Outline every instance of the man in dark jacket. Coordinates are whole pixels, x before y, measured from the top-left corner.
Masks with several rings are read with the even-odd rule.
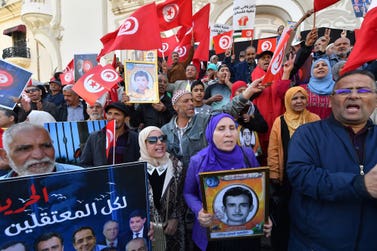
[[[370,72],[358,70],[346,73],[337,80],[330,100],[332,108],[332,116],[324,120],[306,124],[298,128],[291,139],[288,148],[287,173],[292,189],[290,201],[291,225],[290,233],[289,250],[377,250],[377,242],[372,241],[375,237],[375,222],[377,222],[377,126],[372,123],[369,117],[377,105],[376,83],[374,77]]]
[[[90,134],[83,149],[80,159],[80,163],[82,166],[89,167],[130,162],[139,160],[140,152],[138,141],[138,136],[136,132],[130,130],[126,124],[126,119],[130,114],[131,112],[127,106],[120,102],[114,102],[105,107],[105,111],[107,120],[115,120],[115,131],[114,140],[116,141],[115,148],[111,147],[107,158],[106,153],[106,127],[99,131],[96,131]]]

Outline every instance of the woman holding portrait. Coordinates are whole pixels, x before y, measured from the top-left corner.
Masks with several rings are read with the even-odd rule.
[[[234,119],[231,115],[224,113],[220,113],[212,117],[208,124],[206,131],[206,137],[208,145],[191,158],[185,181],[184,192],[184,197],[187,204],[195,214],[196,218],[194,223],[192,239],[196,245],[195,250],[214,250],[219,251],[224,250],[260,250],[260,238],[249,238],[208,241],[207,237],[206,228],[210,227],[213,221],[213,215],[206,212],[203,208],[203,199],[200,190],[199,172],[220,171],[260,166],[252,150],[253,149],[241,147],[237,145],[238,132]],[[270,235],[272,224],[270,220],[264,224],[264,231],[267,237]]]

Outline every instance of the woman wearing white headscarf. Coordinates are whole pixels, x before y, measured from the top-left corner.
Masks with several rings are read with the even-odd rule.
[[[55,118],[49,113],[44,111],[34,110],[32,110],[27,117],[26,120],[27,121],[33,124],[38,125],[44,126],[44,123],[56,122]]]
[[[166,136],[158,127],[150,126],[143,129],[139,134],[140,156],[140,161],[146,161],[149,184],[148,195],[149,193],[151,220],[155,223],[161,223],[166,224],[164,231],[167,243],[166,250],[184,250],[185,244],[185,236],[183,218],[184,213],[183,186],[183,167],[181,162],[176,158],[169,155],[166,151]]]

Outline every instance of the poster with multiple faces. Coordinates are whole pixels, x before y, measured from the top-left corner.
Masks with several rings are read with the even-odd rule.
[[[122,245],[119,250],[125,250],[124,246],[130,241],[134,239],[133,233],[137,230],[142,231],[144,235],[139,238],[144,238],[150,250],[150,244],[147,234],[149,227],[149,209],[147,191],[146,162],[135,162],[111,166],[107,166],[62,172],[55,172],[48,174],[0,180],[0,251],[10,245],[26,246],[26,250],[36,250],[41,236],[54,234],[64,246],[64,251],[80,250],[81,240],[86,239],[90,245],[95,246],[100,250],[107,243],[100,243],[105,239],[103,230],[105,225],[111,223],[118,226],[115,233],[118,239],[118,245]]]

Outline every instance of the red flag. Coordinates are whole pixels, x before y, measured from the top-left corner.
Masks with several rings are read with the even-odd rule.
[[[195,51],[194,56],[193,58],[199,60],[208,61],[209,53],[210,32],[209,25],[210,4],[207,4],[198,11],[193,17],[193,29],[195,42],[199,42],[199,44]]]
[[[169,30],[178,26],[186,26],[190,27],[192,24],[192,0],[168,0],[157,5],[157,13],[159,21],[159,26],[161,31]]]
[[[275,37],[269,37],[271,38],[267,38],[259,39],[258,42],[257,54],[261,54],[260,53],[267,50],[270,51],[274,52],[276,48],[277,40],[277,38]]]
[[[355,69],[367,62],[377,59],[377,51],[375,45],[372,41],[376,41],[377,37],[377,7],[376,7],[369,10],[365,16],[360,28],[357,33],[355,30],[356,37],[356,41],[347,61],[342,69],[341,74]]]
[[[63,73],[69,71],[74,70],[74,59],[72,59],[67,65],[63,71]]]
[[[75,83],[74,82],[74,72],[73,70],[69,70],[64,72],[59,75],[60,77],[61,82],[63,86],[66,85]]]
[[[340,0],[314,0],[314,12],[317,12],[334,4]]]
[[[252,29],[244,29],[246,30],[242,30],[241,37],[244,38],[253,38],[254,34],[254,30]]]
[[[161,43],[160,32],[158,24],[157,12],[155,3],[154,2],[140,8],[127,18],[119,28],[113,32],[107,34],[100,39],[103,44],[103,48],[97,57],[99,58],[112,51],[129,49],[136,50],[149,50],[161,48]]]
[[[279,43],[273,56],[270,63],[265,76],[262,82],[262,84],[270,83],[274,81],[276,77],[277,75],[278,77],[284,60],[285,54],[285,50],[288,44],[289,39],[291,34],[293,30],[292,28],[289,28],[284,30],[282,35],[279,41]]]
[[[107,92],[107,89],[105,88],[99,83],[93,80],[93,77],[98,70],[99,66],[100,68],[102,66],[98,65],[86,73],[79,79],[77,81],[73,87],[72,90],[73,90],[90,105],[93,105],[101,96]]]
[[[213,37],[214,47],[216,54],[220,54],[225,53],[225,51],[232,47],[233,41],[233,31],[229,31],[220,34]]]
[[[162,44],[161,48],[158,49],[158,57],[163,57],[163,58],[167,56],[171,55],[171,54],[174,50],[174,48],[178,46],[178,41],[176,36],[174,34],[173,36],[164,38],[162,38]]]
[[[184,61],[188,58],[191,47],[191,41],[190,41],[186,38],[184,38],[173,50],[173,51],[178,53],[179,57],[179,62],[183,62]],[[172,65],[172,61],[171,57],[168,57],[168,65]]]
[[[108,122],[106,126],[106,157],[108,158],[109,153],[111,148],[113,148],[113,152],[115,150],[115,146],[116,142],[115,137],[115,133],[116,129],[115,124],[115,120],[112,120]]]
[[[109,91],[119,82],[123,79],[119,76],[119,75],[110,64],[109,64],[105,66],[97,65],[95,68],[91,73],[93,74],[92,79],[94,81],[98,83]]]
[[[114,69],[118,68],[117,67],[117,58],[115,53],[113,56],[113,60],[111,64],[111,65],[113,68]]]

